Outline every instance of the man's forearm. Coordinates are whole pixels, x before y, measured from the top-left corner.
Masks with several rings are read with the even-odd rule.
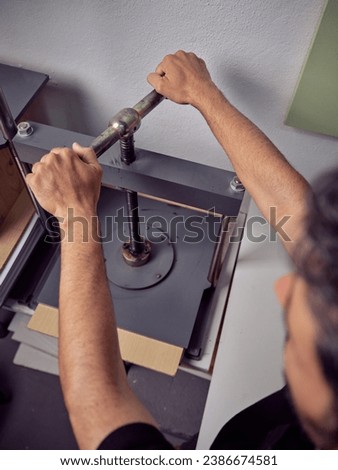
[[[268,138],[248,119],[229,103],[219,90],[214,85],[210,85],[205,93],[201,95],[195,106],[202,114],[216,137],[228,156],[238,176],[255,201],[259,208],[270,223],[274,222],[271,217],[271,208],[276,207],[278,220],[286,215],[290,215],[290,219],[284,228],[293,242],[301,235],[301,219],[304,213],[304,199],[309,186],[305,179],[290,165],[284,157]],[[287,248],[294,245],[286,243]]]
[[[117,359],[108,375],[118,376],[121,372],[120,367],[121,360],[120,358],[112,302],[106,278],[102,249],[97,232],[98,228],[97,216],[92,216],[78,216],[82,221],[71,221],[62,227],[61,264],[60,297],[60,354],[67,354],[67,362],[61,361],[62,373],[65,381],[70,376],[73,369],[73,363],[77,365],[82,362],[96,361],[99,355],[103,365],[110,356]],[[101,337],[105,331],[110,341],[103,341],[98,350],[96,342],[96,337]],[[68,356],[67,348],[72,348],[72,354]],[[93,370],[94,375],[98,372]],[[72,341],[67,340],[72,337]],[[72,347],[76,344],[77,348]]]
[[[63,228],[64,238],[61,249],[60,312],[60,349],[59,353],[60,375],[64,396],[75,434],[80,446],[84,448],[96,447],[105,435],[127,422],[141,421],[155,424],[151,417],[139,403],[129,388],[119,350],[118,340],[112,302],[107,279],[101,245],[98,239],[98,226],[97,217],[86,217],[82,217],[83,222],[69,222]]]

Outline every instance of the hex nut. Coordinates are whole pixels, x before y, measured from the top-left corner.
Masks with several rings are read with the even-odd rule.
[[[234,176],[230,183],[230,186],[233,191],[237,192],[241,192],[245,191],[245,187],[244,186],[240,180],[237,176]]]
[[[25,121],[24,122],[20,122],[18,125],[18,135],[21,137],[26,137],[32,134],[33,133],[33,129],[29,122]]]

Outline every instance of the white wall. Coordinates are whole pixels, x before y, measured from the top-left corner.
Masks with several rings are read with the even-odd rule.
[[[337,160],[337,140],[286,127],[282,124],[300,72],[326,0],[56,0],[0,0],[0,62],[49,73],[51,80],[35,112],[36,120],[94,135],[102,131],[113,114],[123,107],[132,106],[150,90],[145,78],[148,72],[152,71],[165,54],[181,49],[194,51],[205,59],[216,82],[232,101],[270,136],[290,160],[307,177],[311,178],[322,168],[333,165]],[[145,119],[136,137],[137,146],[217,166],[231,168],[203,120],[195,110],[189,107],[180,107],[167,101]]]

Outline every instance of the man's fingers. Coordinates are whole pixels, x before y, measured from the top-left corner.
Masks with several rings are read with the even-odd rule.
[[[26,183],[27,183],[30,188],[31,186],[32,180],[34,177],[33,173],[28,173],[25,177]]]
[[[31,172],[32,174],[36,173],[37,170],[40,164],[40,160],[39,162],[34,163],[31,168]]]
[[[65,147],[56,147],[52,149],[49,155],[53,154],[56,156],[60,155],[61,156],[65,156],[71,158],[74,152],[86,163],[90,164],[97,163],[97,159],[95,153],[92,148],[88,147],[84,147],[77,143],[73,143],[72,149]]]
[[[158,92],[161,85],[160,84],[162,83],[163,77],[161,76],[157,73],[151,73],[147,76],[147,80],[150,85]]]
[[[34,194],[36,197],[36,188],[39,181],[39,176],[36,175],[32,173],[27,173],[29,174],[25,175],[25,179],[26,183],[31,190]]]
[[[59,155],[65,152],[69,151],[71,150],[66,147],[56,147],[52,148],[49,154]]]
[[[163,66],[163,62],[162,62],[156,67],[155,72],[155,73],[161,76],[164,76],[166,72],[165,71]]]
[[[72,148],[77,155],[86,163],[91,164],[96,164],[97,162],[97,158],[95,153],[91,147],[83,147],[79,144],[77,143],[73,143]]]
[[[49,160],[54,157],[55,158],[57,158],[57,154],[52,152],[51,152],[47,154],[46,154],[40,159],[40,163],[46,163],[48,159]]]

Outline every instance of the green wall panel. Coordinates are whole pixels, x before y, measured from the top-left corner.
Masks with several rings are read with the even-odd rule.
[[[328,2],[304,67],[291,105],[286,118],[285,124],[295,127],[315,132],[338,137],[338,0],[329,0]]]

